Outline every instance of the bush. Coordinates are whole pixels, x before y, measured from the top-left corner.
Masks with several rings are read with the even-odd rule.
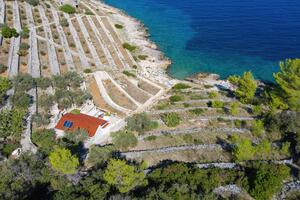
[[[252,122],[251,131],[255,136],[259,136],[264,133],[264,122],[260,120],[256,120]]]
[[[158,127],[158,123],[156,121],[152,121],[146,113],[142,113],[140,114],[136,114],[131,117],[127,119],[126,118],[127,124],[127,129],[131,131],[136,131],[140,133],[141,133],[152,130]]]
[[[157,139],[157,136],[151,135],[151,136],[146,137],[145,136],[144,141],[153,141]]]
[[[2,27],[1,30],[1,35],[5,38],[18,37],[19,35],[16,30],[15,28],[10,28],[10,27],[6,25]]]
[[[76,13],[76,9],[71,5],[67,4],[63,5],[60,7],[60,10],[64,12],[69,14],[73,14]]]
[[[172,103],[180,101],[183,101],[184,99],[182,96],[178,95],[174,95],[169,98],[169,99],[171,102]]]
[[[39,0],[26,0],[26,2],[33,6],[35,6],[39,5]]]
[[[129,71],[125,71],[127,70],[123,71],[123,75],[124,74],[129,77],[135,77],[137,76],[133,73]]]
[[[146,60],[148,56],[146,55],[138,55],[138,58],[141,60]]]
[[[130,51],[131,52],[132,52],[138,47],[128,44],[130,43],[123,43],[122,47],[123,45],[123,49],[124,48]]]
[[[180,124],[181,119],[178,115],[177,113],[169,113],[162,115],[162,119],[165,124],[169,127],[174,127]]]
[[[214,99],[218,97],[218,93],[214,91],[213,91],[209,93],[209,98]]]
[[[203,114],[204,110],[200,108],[195,108],[197,109],[190,110],[189,112],[195,115],[199,115]]]
[[[2,64],[0,64],[0,73],[4,73],[7,69],[8,67],[6,65]]]
[[[123,150],[127,150],[131,147],[132,147],[136,146],[138,141],[136,137],[132,132],[128,131],[117,131],[119,132],[112,133],[112,139],[113,143],[117,149]]]
[[[252,108],[252,113],[255,115],[260,115],[262,111],[262,109],[260,105],[254,105]]]
[[[68,20],[66,19],[61,19],[60,21],[60,25],[63,27],[68,27],[69,25]]]
[[[86,10],[85,13],[87,15],[94,15],[94,13],[90,10]]]
[[[212,101],[208,102],[208,106],[215,108],[223,108],[224,104],[222,101],[215,100],[217,101]]]
[[[20,33],[20,36],[25,39],[29,38],[29,36],[30,30],[26,27],[24,27]]]
[[[84,73],[92,73],[92,70],[89,68],[85,69],[84,68]]]
[[[78,109],[74,109],[69,113],[76,114],[80,114],[80,110]]]
[[[184,83],[178,83],[174,85],[173,88],[173,89],[178,90],[191,88],[192,87]]]
[[[123,29],[123,25],[117,24],[115,24],[115,27],[118,29]]]
[[[239,103],[237,102],[231,102],[230,107],[230,114],[234,116],[238,114]]]
[[[58,144],[56,141],[56,135],[54,130],[50,129],[42,129],[40,130],[34,131],[31,136],[31,138],[32,142],[38,146],[40,151],[46,156],[50,154],[50,153]]]
[[[113,154],[114,148],[111,144],[110,146],[92,146],[90,149],[90,151],[87,158],[87,163],[93,166],[99,165],[102,166],[107,163],[107,161],[111,158]]]

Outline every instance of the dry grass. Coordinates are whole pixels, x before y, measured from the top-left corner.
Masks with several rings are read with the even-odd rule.
[[[129,109],[134,110],[137,108],[134,104],[133,102],[132,102],[120,91],[119,90],[110,80],[107,80],[103,81],[104,86],[106,89],[108,94],[115,103],[121,106]]]
[[[158,88],[153,86],[142,80],[139,80],[138,85],[138,87],[147,92],[154,95],[158,93],[159,91],[159,89]]]
[[[104,44],[108,49],[116,65],[119,69],[123,69],[124,67],[121,61],[113,47],[108,37],[101,27],[100,23],[98,21],[95,17],[92,17],[94,23],[96,27],[99,27],[98,30],[101,35],[103,39],[105,44]]]
[[[103,64],[108,65],[108,62],[105,55],[99,42],[95,35],[93,30],[92,29],[92,28],[89,23],[86,17],[84,17],[82,18],[84,25],[85,23],[85,26],[89,33],[92,43],[95,48],[97,52],[98,56]]]

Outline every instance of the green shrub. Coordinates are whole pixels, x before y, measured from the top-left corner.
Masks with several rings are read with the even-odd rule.
[[[118,29],[123,29],[123,25],[117,24],[115,24],[115,27]]]
[[[92,73],[92,70],[89,68],[85,69],[84,68],[84,73]]]
[[[74,109],[69,113],[76,114],[80,114],[80,110],[78,109]]]
[[[178,95],[174,95],[169,98],[169,99],[173,104],[174,102],[183,101],[184,100],[183,96]]]
[[[39,5],[39,0],[26,0],[26,2],[33,6],[35,6]]]
[[[30,30],[26,27],[24,27],[20,33],[20,36],[25,39],[29,38],[29,36]]]
[[[209,93],[209,98],[214,99],[218,97],[218,93],[215,91],[213,91]]]
[[[255,115],[260,115],[262,111],[262,109],[260,105],[254,105],[252,108],[252,113]]]
[[[9,26],[5,25],[1,28],[1,35],[5,38],[18,37],[19,35],[16,30],[15,28],[10,28]]]
[[[138,55],[138,58],[141,60],[146,60],[148,56],[146,55]]]
[[[138,47],[128,44],[130,43],[123,43],[122,47],[123,45],[123,49],[124,48],[130,51],[131,52],[132,52]]]
[[[123,71],[123,75],[124,74],[129,77],[135,77],[137,76],[133,73],[129,71],[125,71],[127,70]]]
[[[85,13],[87,15],[94,15],[94,13],[90,10],[86,10]]]
[[[231,102],[230,105],[230,114],[234,116],[238,114],[239,103],[237,102]]]
[[[191,88],[192,87],[184,83],[178,83],[174,85],[173,88],[173,89],[178,90]]]
[[[144,140],[147,141],[153,141],[157,139],[157,136],[151,135],[152,136],[145,137]]]
[[[60,10],[64,12],[69,14],[73,14],[77,12],[76,11],[75,7],[71,6],[73,5],[66,4],[64,6],[63,4],[60,8]]]
[[[149,116],[145,113],[139,113],[141,114],[136,114],[132,116],[127,119],[126,118],[127,125],[127,129],[130,131],[136,131],[140,133],[141,133],[152,130],[158,127],[158,125],[157,121],[155,121],[151,120]]]
[[[264,131],[264,122],[261,120],[256,120],[252,122],[251,128],[251,132],[256,136],[261,136],[262,133],[263,135]]]
[[[177,113],[168,113],[163,115],[162,114],[162,119],[165,124],[169,127],[174,127],[180,124],[181,119]]]
[[[217,101],[212,101],[208,102],[208,106],[215,108],[223,108],[224,104],[222,101],[215,100]]]
[[[119,132],[112,133],[112,141],[116,148],[122,150],[127,150],[132,147],[136,146],[138,141],[136,137],[132,132],[128,131],[117,131]]]
[[[195,115],[199,115],[203,114],[204,110],[200,108],[195,108],[197,109],[190,110],[189,112]]]

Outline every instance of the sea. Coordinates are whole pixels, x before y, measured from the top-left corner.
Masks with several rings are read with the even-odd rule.
[[[106,3],[122,10],[128,14],[142,21],[149,30],[151,40],[156,43],[166,56],[172,60],[172,64],[169,68],[168,71],[171,76],[181,79],[196,73],[205,72],[219,74],[223,79],[231,75],[240,75],[246,71],[252,71],[256,78],[265,81],[273,81],[273,73],[279,71],[279,62],[289,58],[300,58],[300,0],[137,0],[105,0]]]

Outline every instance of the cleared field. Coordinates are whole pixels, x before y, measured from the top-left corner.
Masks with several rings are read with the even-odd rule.
[[[154,95],[158,93],[159,92],[159,88],[156,87],[142,80],[139,80],[138,85],[138,87],[147,92]]]
[[[120,112],[117,111],[108,105],[102,97],[97,84],[94,78],[95,77],[89,76],[86,79],[89,90],[90,91],[93,98],[94,104],[101,108],[111,112],[113,113],[117,113],[118,115],[123,116],[124,114]]]
[[[115,103],[123,107],[131,110],[135,110],[137,108],[134,103],[129,100],[113,83],[109,80],[104,80],[106,81],[103,81],[104,86],[106,89],[108,94]]]
[[[104,41],[104,42],[108,49],[115,63],[119,69],[123,69],[125,66],[124,67],[118,55],[117,54],[117,53],[109,39],[106,34],[101,27],[101,26],[98,20],[94,17],[93,16],[93,21],[96,26],[97,28],[98,26],[98,30]]]
[[[71,20],[73,25],[74,25],[75,28],[77,33],[80,40],[80,42],[83,48],[84,52],[85,53],[87,57],[92,58],[92,56],[90,52],[90,49],[89,49],[85,39],[83,35],[82,31],[77,21],[77,19],[72,19],[74,20]]]
[[[101,63],[106,64],[104,65],[108,65],[108,62],[104,53],[92,29],[92,28],[87,20],[87,18],[85,17],[82,18],[84,24],[85,24],[86,29],[88,30],[91,40],[92,43],[95,48],[99,58],[100,58]]]
[[[40,59],[41,68],[41,72],[42,76],[44,76],[48,77],[52,75],[51,72],[51,68],[50,70],[49,64],[48,51],[46,42],[41,40],[38,40],[39,57]]]
[[[133,98],[140,103],[145,103],[150,97],[149,95],[129,81],[128,80],[125,76],[121,75],[120,76],[116,76],[114,77],[116,81],[120,84],[122,88],[124,88],[127,93]]]

